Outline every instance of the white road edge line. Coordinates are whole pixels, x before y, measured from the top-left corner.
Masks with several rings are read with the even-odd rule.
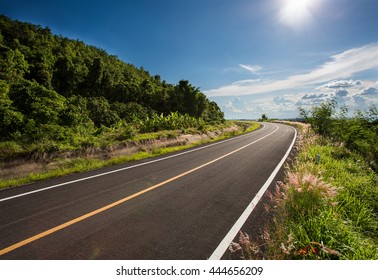
[[[28,244],[62,229],[82,221],[88,218],[98,214],[141,195],[163,186],[173,181],[183,177],[207,166],[223,159],[244,149],[268,137],[274,133],[279,130],[279,126],[275,125],[276,129],[262,137],[239,148],[210,161],[194,168],[153,186],[147,188],[131,195],[109,204],[69,221],[35,235],[5,248],[0,250],[0,256],[8,253],[12,251]]]
[[[253,199],[233,226],[218,246],[209,258],[209,260],[220,260],[225,252],[248,218],[264,194],[265,192],[272,182],[289,155],[295,143],[297,136],[297,130],[293,127],[295,133],[294,138],[286,153],[267,180]]]
[[[66,182],[39,189],[32,191],[12,196],[0,199],[0,203],[1,202],[25,196],[44,191],[63,186],[95,178],[115,173],[142,166],[166,160],[204,149],[240,138],[245,136],[249,134],[249,133],[242,135],[224,140],[205,146],[173,155],[158,159],[152,160],[147,162],[141,163],[123,168],[118,169],[86,177],[79,179]],[[266,128],[266,126],[262,124],[262,128],[260,131]]]

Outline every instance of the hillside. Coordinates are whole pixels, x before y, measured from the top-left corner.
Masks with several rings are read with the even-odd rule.
[[[49,28],[12,20],[4,16],[0,17],[0,141],[12,141],[23,145],[42,141],[63,143],[77,147],[84,143],[90,142],[90,138],[100,133],[99,129],[112,128],[122,126],[130,130],[156,131],[162,129],[176,129],[208,124],[218,124],[224,122],[223,114],[215,102],[210,102],[202,92],[185,80],[181,80],[175,85],[167,83],[159,75],[151,76],[144,68],[139,69],[98,48],[87,45],[83,42],[66,38],[52,34]],[[160,119],[170,117],[172,121],[165,120],[164,126],[151,124],[151,120]]]

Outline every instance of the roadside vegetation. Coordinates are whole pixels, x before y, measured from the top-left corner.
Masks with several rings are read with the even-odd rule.
[[[176,152],[203,144],[217,141],[253,131],[261,126],[255,122],[241,121],[227,121],[223,124],[219,125],[206,125],[200,129],[193,127],[187,129],[173,130],[165,130],[149,133],[142,133],[136,132],[132,138],[123,140],[118,137],[124,131],[110,130],[103,133],[94,143],[104,143],[77,150],[53,151],[35,154],[33,159],[25,158],[3,161],[0,165],[0,189],[52,178],[74,173],[86,171],[108,166],[149,158],[172,152]]]
[[[119,59],[96,47],[87,45],[83,42],[52,34],[49,28],[13,20],[0,14],[0,187],[8,186],[90,169],[120,162],[148,157],[164,152],[155,148],[153,152],[143,147],[156,140],[162,141],[173,139],[183,134],[198,134],[221,130],[234,125],[225,122],[224,115],[216,103],[211,101],[196,87],[186,80],[182,80],[175,84],[166,83],[159,75],[152,75],[142,67],[138,68]],[[27,162],[29,166],[26,171],[30,171],[27,178],[10,182],[7,173],[14,165],[13,172],[16,177],[24,177],[17,167],[20,162]],[[139,147],[122,158],[111,153],[131,147]],[[179,143],[180,147],[175,149],[182,149],[185,143]]]
[[[264,205],[266,215],[270,217],[269,225],[261,231],[261,236],[253,238],[244,232],[240,233],[239,242],[231,244],[230,251],[245,259],[340,259],[355,260],[378,259],[378,187],[377,164],[378,116],[376,108],[372,107],[366,112],[356,112],[353,117],[347,117],[347,108],[337,110],[335,101],[330,101],[308,111],[300,110],[307,124],[301,123],[291,124],[296,125],[300,133],[297,143],[297,156],[287,168],[283,182],[279,182],[274,190],[269,193],[270,202]]]

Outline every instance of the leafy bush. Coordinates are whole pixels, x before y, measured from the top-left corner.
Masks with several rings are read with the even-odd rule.
[[[0,159],[7,159],[14,156],[19,154],[23,152],[23,150],[21,146],[17,143],[13,141],[3,141],[5,142],[0,142]]]
[[[309,111],[305,111],[304,109],[300,109],[302,118],[312,126],[317,133],[335,142],[341,142],[345,144],[347,148],[352,150],[364,156],[372,168],[377,172],[378,168],[378,110],[374,105],[366,112],[356,111],[352,117],[348,117],[348,108],[344,107],[340,108],[340,110],[337,114],[337,105],[336,101],[330,101],[322,104],[318,107],[314,107]]]

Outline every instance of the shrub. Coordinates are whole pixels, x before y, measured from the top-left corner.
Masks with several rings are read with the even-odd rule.
[[[24,151],[22,147],[16,142],[12,141],[3,141],[5,142],[0,142],[0,159],[7,159],[11,157],[13,157],[23,152]]]

